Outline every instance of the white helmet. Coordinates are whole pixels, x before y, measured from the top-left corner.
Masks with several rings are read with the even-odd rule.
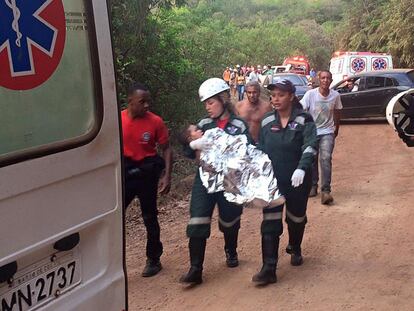
[[[222,79],[218,78],[211,78],[209,79],[208,79],[202,83],[199,89],[199,93],[200,101],[203,102],[209,98],[222,92],[230,89],[229,85]]]
[[[399,133],[403,133],[407,136],[414,136],[414,88],[400,93],[396,95],[391,99],[386,108],[386,117],[389,124]]]

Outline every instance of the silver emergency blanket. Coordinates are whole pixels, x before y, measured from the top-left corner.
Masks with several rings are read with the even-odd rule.
[[[237,135],[233,136],[228,134],[219,128],[215,128],[205,131],[203,138],[209,146],[201,151],[199,172],[203,184],[209,193],[224,191],[225,196],[228,201],[240,204],[252,202],[256,205],[263,206],[276,206],[284,203],[285,199],[280,193],[277,187],[277,181],[274,175],[272,164],[267,154],[258,149],[253,145],[248,143],[246,135]]]

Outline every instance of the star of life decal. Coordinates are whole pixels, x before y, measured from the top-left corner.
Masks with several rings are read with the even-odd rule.
[[[0,85],[12,89],[31,89],[45,82],[53,73],[59,64],[63,51],[66,33],[65,26],[65,18],[62,0],[0,0],[0,64],[2,69],[0,76]]]

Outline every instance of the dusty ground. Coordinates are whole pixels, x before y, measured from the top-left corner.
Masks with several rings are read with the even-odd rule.
[[[305,261],[302,267],[290,267],[288,255],[282,251],[286,242],[286,229],[281,242],[277,274],[279,283],[262,288],[255,287],[251,281],[252,275],[257,272],[261,264],[259,227],[261,219],[261,210],[251,208],[244,211],[239,242],[239,252],[240,266],[232,269],[225,267],[222,236],[217,228],[217,220],[213,221],[212,237],[208,240],[204,272],[204,284],[194,288],[186,288],[177,282],[179,276],[188,270],[188,254],[185,228],[188,217],[188,201],[175,201],[170,205],[163,205],[161,215],[162,239],[166,250],[162,258],[164,268],[158,276],[143,279],[140,275],[145,262],[144,240],[145,236],[143,226],[137,217],[129,218],[127,257],[129,284],[129,298],[130,310],[414,310],[414,225],[414,182],[412,165],[414,156],[414,148],[407,148],[386,124],[342,125],[334,156],[333,192],[335,204],[328,207],[320,204],[320,196],[310,199],[308,209],[309,222],[305,234],[303,249]]]

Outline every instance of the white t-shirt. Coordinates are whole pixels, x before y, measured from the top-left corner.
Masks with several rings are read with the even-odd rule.
[[[253,71],[252,71],[249,76],[249,81],[251,82],[258,81],[258,75]]]
[[[319,93],[319,88],[315,88],[306,92],[304,96],[300,101],[305,111],[308,111],[312,116],[314,120],[317,130],[317,135],[321,135],[330,134],[334,133],[335,129],[334,118],[334,110],[343,108],[339,93],[334,90],[330,90],[328,97],[324,97]]]

